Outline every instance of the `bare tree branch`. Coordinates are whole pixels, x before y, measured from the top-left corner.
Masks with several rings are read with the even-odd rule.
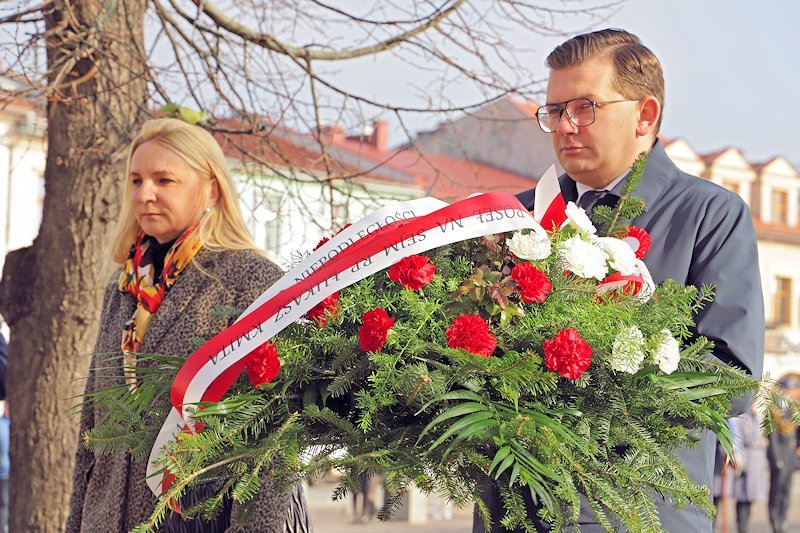
[[[460,7],[466,0],[454,0],[449,7],[439,7],[425,19],[423,23],[416,27],[392,38],[365,47],[335,51],[327,51],[303,47],[294,46],[283,42],[268,34],[262,33],[247,27],[224,13],[214,4],[205,0],[193,0],[200,10],[210,17],[217,25],[246,40],[263,46],[275,52],[306,60],[321,60],[326,61],[350,59],[371,55],[390,50],[437,25]]]

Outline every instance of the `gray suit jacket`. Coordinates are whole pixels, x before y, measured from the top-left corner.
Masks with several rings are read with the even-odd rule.
[[[652,245],[645,260],[656,284],[669,278],[699,287],[706,283],[716,286],[714,302],[706,306],[696,318],[696,334],[705,336],[715,343],[714,355],[726,363],[745,369],[757,377],[761,377],[764,348],[764,314],[755,233],[750,212],[744,201],[736,194],[707,181],[680,171],[668,157],[659,141],[651,150],[646,167],[636,193],[646,204],[646,212],[631,222],[651,233]],[[699,444],[695,448],[678,450],[677,455],[696,482],[712,487],[716,440],[713,434],[703,433]],[[666,502],[660,502],[659,511],[663,528],[670,532],[691,533],[712,531],[711,520],[695,509],[677,510]],[[496,492],[488,490],[485,499],[493,510],[494,532],[504,531],[497,523],[504,513]],[[574,201],[578,198],[575,182],[565,174],[559,178],[564,201]],[[589,511],[581,512],[579,523],[582,531],[601,531]],[[534,190],[530,189],[517,196],[528,209],[533,209]],[[733,414],[744,412],[749,403],[748,397],[734,401]],[[482,521],[476,517],[473,533],[484,532]],[[619,194],[625,180],[612,191]],[[530,505],[530,517],[536,513]]]

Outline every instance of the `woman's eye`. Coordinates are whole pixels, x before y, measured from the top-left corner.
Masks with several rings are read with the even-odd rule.
[[[166,184],[173,183],[175,180],[171,178],[163,177],[158,181],[162,184]]]
[[[131,182],[134,186],[137,186],[141,184],[141,178],[133,178]]]

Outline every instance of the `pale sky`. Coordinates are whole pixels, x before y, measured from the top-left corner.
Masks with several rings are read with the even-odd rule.
[[[800,90],[800,1],[690,0],[630,0],[606,21],[595,24],[592,29],[619,27],[635,33],[661,60],[665,71],[666,103],[661,133],[668,138],[682,137],[701,154],[732,146],[739,148],[750,162],[760,162],[781,154],[800,167]],[[385,63],[365,61],[341,69],[339,80],[346,80],[358,93],[380,99],[419,105],[412,95],[416,92],[403,83],[420,87],[423,74],[407,65],[399,64],[387,72]],[[567,37],[547,37],[527,34],[522,36],[532,68],[544,78],[548,74],[543,64],[547,54]],[[416,119],[412,117],[411,124],[415,130],[432,129],[436,119]],[[584,30],[584,24],[576,20],[563,28],[571,34]],[[552,6],[581,7],[579,2],[542,2]],[[399,132],[395,128],[390,142],[399,143]],[[464,102],[477,100],[469,97]]]
[[[683,136],[698,152],[708,152],[732,145],[742,150],[749,161],[760,162],[776,155],[783,155],[798,166],[800,162],[800,34],[800,2],[789,0],[746,1],[742,0],[684,0],[668,1],[632,0],[608,22],[637,34],[659,57],[665,69],[666,103],[662,131],[668,137]]]

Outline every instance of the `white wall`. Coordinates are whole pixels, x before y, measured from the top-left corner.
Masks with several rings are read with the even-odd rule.
[[[752,209],[752,189],[753,185],[756,180],[756,173],[745,159],[739,150],[735,148],[730,148],[721,154],[712,162],[708,164],[704,175],[710,181],[719,185],[723,185],[723,183],[735,183],[738,187],[738,193]]]
[[[272,259],[285,268],[293,263],[293,259],[312,250],[323,237],[329,237],[348,222],[352,222],[393,200],[408,200],[422,195],[422,190],[414,187],[404,187],[370,181],[361,181],[354,184],[334,183],[335,190],[325,187],[308,175],[297,176],[297,180],[287,180],[281,177],[249,175],[238,173],[236,178],[239,185],[240,201],[245,219],[257,245],[268,251]],[[339,210],[337,221],[333,218],[332,207]]]
[[[800,370],[800,269],[796,266],[800,264],[800,246],[762,240],[758,242],[760,271],[764,295],[766,320],[768,324],[774,322],[775,314],[773,301],[777,286],[776,278],[781,277],[791,279],[792,292],[790,296],[791,313],[789,326],[767,330],[768,348],[765,358],[765,369],[774,377],[779,377],[787,372]],[[777,343],[779,350],[770,350]]]
[[[682,139],[678,139],[666,145],[665,151],[669,157],[679,169],[689,174],[696,176],[701,176],[705,169],[705,163],[688,143]]]
[[[0,200],[0,266],[1,270],[7,253],[13,250],[31,245],[38,232],[41,221],[44,192],[45,144],[42,137],[26,134],[26,116],[14,113],[0,112]]]
[[[782,156],[774,160],[764,167],[759,176],[759,184],[761,189],[760,207],[763,221],[770,223],[776,223],[772,213],[772,190],[778,190],[788,192],[787,226],[796,228],[800,223],[798,212],[798,208],[800,204],[800,175]]]

